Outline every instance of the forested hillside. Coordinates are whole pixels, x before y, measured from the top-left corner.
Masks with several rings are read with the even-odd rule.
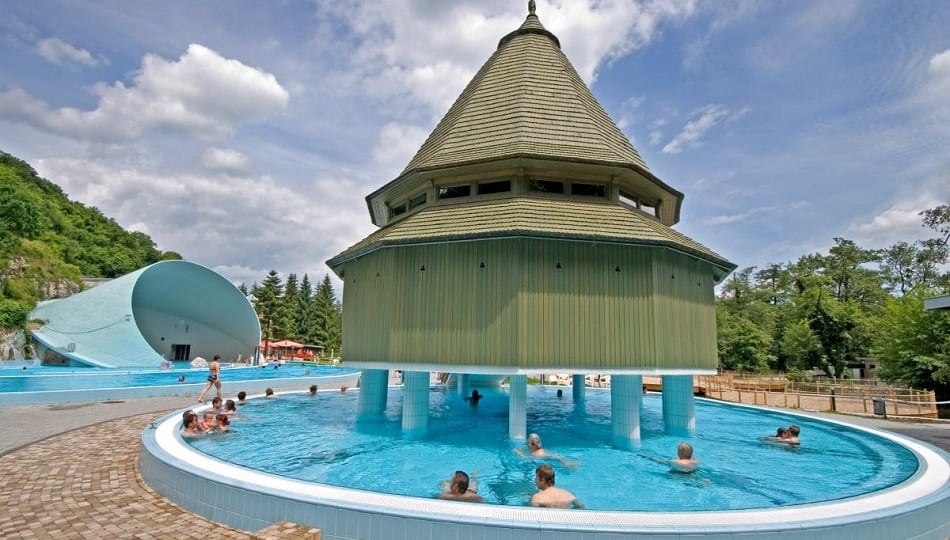
[[[58,186],[42,178],[24,161],[0,151],[0,328],[22,328],[36,301],[71,294],[81,289],[81,277],[117,277],[163,259],[181,259],[176,252],[159,252],[150,237],[143,233],[126,231],[113,220],[104,216],[97,208],[70,201]]]

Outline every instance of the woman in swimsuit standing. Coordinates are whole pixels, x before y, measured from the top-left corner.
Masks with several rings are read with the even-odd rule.
[[[206,392],[210,389],[213,384],[217,392],[217,397],[221,398],[220,366],[220,355],[215,354],[209,365],[209,374],[205,386],[198,397],[198,402],[202,404]]]

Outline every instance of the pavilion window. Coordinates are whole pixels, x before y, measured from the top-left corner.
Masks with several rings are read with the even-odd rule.
[[[659,211],[658,203],[650,203],[645,201],[641,201],[640,205],[640,209],[644,212],[654,217],[659,217]]]
[[[420,206],[424,205],[427,201],[427,197],[426,193],[422,193],[410,199],[408,203],[408,210],[412,210]]]
[[[406,202],[399,205],[390,206],[390,211],[391,217],[395,217],[404,214],[408,210]]]
[[[510,192],[511,190],[511,180],[504,180],[502,181],[496,181],[479,183],[477,186],[478,191],[478,195],[482,195],[499,193]]]
[[[471,185],[457,185],[455,186],[449,186],[439,187],[438,196],[439,200],[466,197],[471,195]]]
[[[571,195],[605,198],[606,196],[606,186],[603,184],[593,184],[573,182],[571,185]]]
[[[619,194],[619,198],[620,202],[624,203],[633,207],[636,208],[639,206],[639,202],[636,196],[621,190]]]
[[[544,193],[564,193],[564,186],[563,182],[557,181],[532,179],[529,183],[529,190],[532,191]]]

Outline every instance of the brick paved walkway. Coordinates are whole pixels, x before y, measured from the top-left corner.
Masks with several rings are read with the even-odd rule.
[[[159,414],[149,413],[106,422],[58,435],[0,457],[0,538],[59,539],[203,539],[252,539],[260,537],[206,520],[168,502],[142,482],[137,470],[140,432]]]

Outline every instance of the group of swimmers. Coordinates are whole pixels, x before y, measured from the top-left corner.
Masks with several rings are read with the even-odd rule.
[[[538,490],[531,498],[530,505],[539,507],[584,509],[583,503],[567,490],[556,486],[556,475],[554,467],[547,463],[542,463],[535,468],[534,483]],[[484,502],[484,498],[477,494],[477,480],[471,480],[468,474],[458,469],[449,480],[442,482],[443,491],[436,496],[437,498],[467,502]],[[540,436],[532,432],[527,439],[527,449],[515,448],[514,453],[524,458],[556,459],[569,468],[575,468],[578,463],[568,461],[562,456],[549,452],[543,448]],[[693,448],[688,442],[680,442],[677,449],[677,458],[668,461],[673,471],[687,473],[695,471],[699,465],[699,461],[693,457]]]
[[[218,432],[230,432],[232,419],[238,419],[237,405],[244,404],[246,397],[246,392],[238,392],[238,401],[230,399],[224,401],[219,397],[215,397],[212,401],[210,410],[204,412],[200,418],[196,412],[190,409],[184,412],[182,416],[182,434],[191,437]]]

